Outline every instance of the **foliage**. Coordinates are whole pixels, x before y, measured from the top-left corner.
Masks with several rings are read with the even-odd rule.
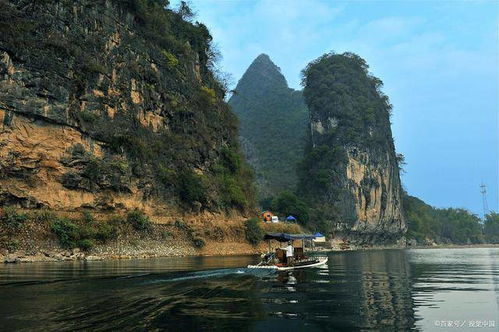
[[[94,242],[90,239],[83,239],[78,242],[78,246],[83,250],[85,251],[89,251],[94,246]]]
[[[90,224],[94,222],[94,218],[92,214],[88,211],[84,211],[83,214],[83,221],[87,223],[88,224]]]
[[[53,211],[46,209],[40,209],[42,210],[34,211],[31,216],[31,219],[36,222],[50,222],[54,221],[57,217],[55,213]]]
[[[80,239],[80,233],[77,225],[68,219],[58,219],[52,224],[51,229],[54,234],[58,237],[60,245],[64,248],[71,249],[77,246],[77,244]]]
[[[245,223],[245,235],[248,242],[253,245],[256,245],[263,239],[264,233],[260,225],[261,221],[257,218],[250,218],[252,219],[248,219]]]
[[[151,228],[151,223],[148,216],[144,214],[144,212],[137,209],[132,211],[128,212],[127,217],[127,222],[135,229],[139,231],[145,231]]]
[[[101,222],[95,225],[95,230],[93,234],[93,239],[94,239],[102,243],[106,243],[107,241],[116,239],[118,235],[118,230],[116,226],[111,223]]]
[[[167,62],[167,65],[171,68],[177,67],[179,63],[179,60],[171,53],[165,50],[163,50],[162,53],[164,56]]]
[[[4,225],[8,228],[16,228],[20,227],[27,219],[28,217],[25,213],[20,213],[15,207],[11,206],[8,206],[3,208],[0,215],[0,223]]]
[[[201,88],[204,98],[206,98],[208,104],[215,105],[216,105],[217,101],[216,94],[215,90],[205,86],[201,87]]]
[[[51,230],[57,237],[61,246],[64,248],[69,249],[79,247],[83,250],[90,250],[94,245],[96,241],[102,243],[104,243],[117,237],[117,226],[110,223],[102,222],[96,223],[92,221],[90,222],[84,220],[80,221],[76,220],[71,220],[67,218],[61,218],[54,221],[51,226]]]
[[[284,190],[294,190],[297,184],[296,171],[296,165],[302,156],[303,152],[305,134],[307,130],[308,114],[301,93],[288,87],[285,79],[280,70],[267,56],[263,54],[256,58],[239,81],[234,93],[229,102],[239,119],[242,146],[246,156],[256,172],[257,188],[259,197],[273,196]]]
[[[62,175],[61,181],[64,186],[71,189],[81,189],[93,192],[104,189],[109,189],[119,192],[130,192],[129,186],[131,174],[131,169],[129,163],[125,158],[118,156],[107,156],[103,158],[98,158],[91,153],[86,151],[84,147],[80,144],[75,144],[61,160],[62,163],[67,166],[79,165],[76,171],[71,171]]]
[[[404,209],[408,226],[407,238],[417,240],[418,243],[425,244],[429,241],[434,241],[438,243],[454,243],[458,244],[481,243],[484,241],[480,219],[475,215],[464,209],[456,209],[452,208],[442,209],[437,209],[426,204],[421,200],[415,197],[404,195],[403,200]]]
[[[279,194],[272,202],[272,210],[275,212],[286,216],[291,215],[295,217],[300,224],[306,224],[309,220],[309,214],[307,204],[296,196],[293,192],[285,191]]]
[[[207,190],[204,178],[203,176],[195,173],[194,171],[185,169],[181,172],[178,179],[178,183],[177,188],[180,198],[186,203],[192,206],[194,202],[198,202],[202,204],[207,203]]]
[[[206,245],[206,241],[203,235],[200,231],[196,230],[191,230],[190,235],[192,239],[194,246],[198,248],[202,248]]]
[[[3,242],[3,246],[10,252],[14,252],[19,249],[20,245],[19,241],[15,240],[11,240],[4,243]]]
[[[272,202],[274,198],[272,196],[268,196],[259,200],[259,202],[258,202],[260,207],[263,211],[267,210],[271,210],[272,208]]]
[[[495,212],[491,212],[485,216],[484,227],[484,232],[485,240],[489,243],[499,243],[499,214]]]
[[[357,144],[374,146],[393,145],[391,134],[389,118],[392,107],[387,97],[381,90],[383,84],[381,80],[370,75],[368,71],[369,67],[365,61],[356,54],[350,53],[336,54],[330,53],[324,55],[313,61],[303,70],[304,97],[310,111],[316,119],[321,121],[323,128],[323,139],[329,141],[336,139],[341,143]]]

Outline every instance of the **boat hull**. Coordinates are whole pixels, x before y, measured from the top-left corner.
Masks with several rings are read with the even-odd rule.
[[[304,268],[317,267],[323,265],[327,263],[328,259],[327,257],[319,257],[317,262],[312,263],[310,264],[306,264],[294,266],[287,266],[265,265],[248,265],[247,268],[256,269],[268,269],[281,271],[288,270],[300,269]]]

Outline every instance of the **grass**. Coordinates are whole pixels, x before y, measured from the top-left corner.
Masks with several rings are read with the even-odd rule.
[[[19,228],[28,218],[27,214],[21,213],[15,207],[9,206],[8,207],[4,207],[0,215],[0,222],[8,228],[12,229],[17,228]]]
[[[297,224],[289,223],[283,223],[279,222],[281,223],[262,223],[262,228],[265,232],[270,233],[285,233],[296,234],[303,233],[303,229]]]

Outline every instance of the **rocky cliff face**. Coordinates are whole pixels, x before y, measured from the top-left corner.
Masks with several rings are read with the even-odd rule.
[[[322,212],[316,215],[320,222],[328,224],[334,229],[362,235],[358,238],[395,238],[403,234],[407,228],[402,215],[401,185],[397,157],[395,152],[389,119],[391,106],[386,97],[380,92],[382,82],[368,74],[368,67],[364,60],[353,54],[328,54],[312,62],[304,71],[304,96],[310,111],[310,139],[301,173],[301,192]]]
[[[251,178],[239,156],[236,119],[223,101],[225,90],[211,72],[211,37],[204,25],[191,23],[183,19],[182,15],[164,7],[162,1],[119,1],[115,0],[49,1],[0,0],[0,204],[15,204],[30,207],[47,207],[60,209],[140,207],[157,210],[178,208],[189,211],[235,209],[244,210],[252,206]]]
[[[260,198],[278,195],[283,190],[294,191],[297,183],[296,166],[303,154],[308,119],[307,110],[304,104],[302,93],[289,88],[285,78],[277,67],[266,54],[261,54],[254,60],[238,83],[235,94],[231,97],[229,103],[240,120],[242,142],[248,160],[256,171],[257,187]]]

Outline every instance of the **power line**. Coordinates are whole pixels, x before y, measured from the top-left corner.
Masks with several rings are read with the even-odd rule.
[[[489,212],[487,199],[486,195],[487,191],[487,186],[482,182],[480,186],[481,190],[483,206],[483,213],[484,219]]]

